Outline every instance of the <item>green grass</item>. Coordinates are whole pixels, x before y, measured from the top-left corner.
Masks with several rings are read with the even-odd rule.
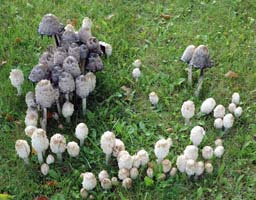
[[[99,140],[102,133],[107,130],[113,130],[125,143],[130,153],[134,153],[143,147],[150,152],[150,159],[155,160],[153,152],[154,143],[161,137],[172,137],[174,144],[168,157],[173,163],[189,142],[189,131],[194,125],[202,124],[208,132],[203,144],[214,145],[214,140],[222,134],[213,128],[213,117],[194,117],[190,127],[185,127],[180,110],[183,101],[189,99],[194,100],[198,112],[201,102],[208,97],[214,97],[217,102],[227,106],[233,92],[238,91],[241,96],[244,113],[241,119],[235,121],[235,125],[227,135],[223,136],[225,149],[224,158],[213,160],[214,173],[196,181],[187,179],[185,175],[179,173],[176,177],[165,181],[154,181],[153,186],[146,186],[142,172],[139,179],[134,182],[132,189],[128,191],[119,186],[110,191],[103,191],[98,184],[97,189],[92,193],[99,199],[255,199],[256,175],[256,147],[255,140],[256,126],[255,122],[256,104],[256,48],[255,28],[256,2],[251,0],[182,1],[178,0],[162,1],[92,1],[70,1],[58,0],[50,1],[0,0],[0,61],[8,61],[0,69],[1,82],[0,89],[0,193],[9,193],[17,199],[31,199],[40,195],[45,195],[51,199],[79,199],[79,192],[81,185],[80,172],[91,171],[97,174],[102,169],[106,169],[113,175],[117,175],[117,167],[114,158],[108,167],[104,162],[104,155],[100,149]],[[44,38],[42,41],[36,31],[42,15],[52,12],[65,24],[67,19],[77,19],[79,26],[84,16],[89,16],[94,21],[93,32],[99,39],[113,44],[113,56],[104,60],[105,70],[97,74],[97,87],[89,99],[88,112],[86,117],[74,116],[72,126],[63,122],[65,129],[60,131],[55,123],[50,124],[49,136],[57,132],[63,133],[68,140],[74,140],[74,128],[77,123],[82,121],[86,122],[90,130],[89,138],[82,149],[79,159],[72,159],[65,155],[65,163],[52,165],[50,174],[44,178],[40,173],[39,166],[34,155],[30,166],[25,166],[22,160],[16,156],[14,145],[16,140],[26,138],[23,130],[26,107],[23,93],[22,97],[18,97],[8,78],[10,70],[17,67],[23,70],[27,78],[32,67],[37,64],[39,56],[53,40]],[[195,98],[193,94],[196,84],[192,88],[187,86],[186,65],[178,61],[185,47],[190,44],[207,44],[217,66],[206,71],[206,77],[200,98]],[[132,62],[139,57],[143,61],[142,76],[136,84],[131,78]],[[155,90],[160,98],[158,109],[152,109],[148,100],[148,94]],[[121,88],[124,84],[132,89],[132,96],[127,100]],[[233,79],[227,78],[223,75],[230,70],[235,71],[240,77]],[[34,86],[26,80],[24,86],[24,92],[32,90]],[[159,17],[163,13],[172,15],[168,21]],[[50,180],[57,180],[57,185],[53,187],[46,184]],[[105,18],[111,14],[115,15],[110,21]],[[175,130],[170,134],[166,129],[171,127]],[[194,72],[195,83],[198,72]]]

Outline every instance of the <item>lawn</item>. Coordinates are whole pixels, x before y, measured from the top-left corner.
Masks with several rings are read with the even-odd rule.
[[[7,193],[14,196],[14,199],[32,199],[43,194],[51,199],[80,199],[79,193],[82,181],[79,177],[82,172],[91,171],[96,174],[104,168],[112,175],[117,175],[118,167],[113,158],[108,166],[104,161],[105,156],[99,145],[100,137],[106,130],[111,130],[124,141],[127,150],[132,154],[143,148],[149,152],[151,160],[155,160],[154,144],[161,137],[171,137],[174,144],[170,151],[168,157],[174,164],[177,157],[189,143],[189,131],[196,125],[202,125],[207,133],[202,146],[207,145],[213,146],[216,138],[222,137],[224,141],[225,153],[222,159],[213,159],[214,172],[210,175],[204,175],[200,180],[189,179],[183,174],[179,173],[173,178],[162,181],[154,179],[153,186],[144,181],[145,169],[141,169],[140,177],[133,184],[132,189],[126,190],[120,186],[108,191],[103,191],[99,184],[92,194],[99,199],[255,199],[256,193],[256,77],[256,39],[255,34],[256,4],[255,0],[210,0],[200,1],[194,0],[138,1],[104,0],[70,1],[58,0],[50,1],[0,0],[0,135],[0,193]],[[18,97],[8,78],[10,70],[19,67],[28,76],[32,67],[37,64],[39,56],[53,40],[47,38],[41,39],[37,32],[38,24],[45,13],[53,13],[65,24],[69,19],[79,28],[83,17],[88,16],[94,21],[93,34],[101,40],[113,45],[113,56],[103,60],[105,67],[104,71],[97,73],[97,88],[89,98],[87,115],[84,119],[80,114],[73,115],[72,124],[67,124],[62,118],[63,130],[58,128],[58,123],[49,123],[48,136],[61,132],[69,140],[75,140],[74,130],[77,123],[84,122],[88,125],[90,132],[78,159],[72,159],[65,153],[63,164],[57,163],[52,166],[49,175],[45,177],[40,173],[40,168],[35,154],[29,167],[16,155],[14,146],[17,139],[27,139],[24,133],[24,122],[26,107],[24,99],[26,92],[34,88],[33,84],[27,80],[25,81],[23,95]],[[193,117],[191,126],[185,126],[180,111],[183,101],[190,99],[194,101],[198,112],[203,99],[214,97],[217,103],[228,106],[233,92],[240,92],[244,113],[241,118],[235,121],[235,126],[225,135],[213,127],[213,117]],[[203,44],[208,45],[215,66],[205,72],[205,80],[201,94],[197,99],[194,95],[195,85],[188,87],[186,65],[180,61],[180,56],[188,44],[198,45]],[[142,75],[137,83],[133,80],[131,74],[133,68],[132,63],[137,58],[142,60]],[[148,99],[148,94],[152,91],[156,91],[160,99],[157,109],[153,109]],[[121,86],[131,87],[131,94],[127,97]],[[234,78],[224,76],[230,70],[234,71],[238,76]],[[195,84],[200,72],[194,71],[193,75]],[[169,15],[164,18],[162,14]]]

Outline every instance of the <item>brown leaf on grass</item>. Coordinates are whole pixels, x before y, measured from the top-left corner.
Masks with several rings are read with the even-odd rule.
[[[22,123],[22,121],[18,120],[16,120],[15,123],[17,125],[21,125]]]
[[[6,64],[8,62],[4,60],[0,62],[0,67]]]
[[[50,200],[45,196],[40,196],[35,198],[33,199],[35,200]]]
[[[160,17],[166,20],[169,20],[171,17],[171,15],[167,14],[161,14]]]
[[[126,97],[127,95],[128,97],[131,93],[131,88],[127,87],[125,85],[120,88],[125,92]]]
[[[51,112],[47,112],[47,119],[52,119],[53,117],[53,113]]]
[[[106,19],[107,20],[111,20],[115,15],[116,14],[111,14],[107,16]]]
[[[16,119],[11,115],[7,113],[5,117],[7,121],[12,122]]]
[[[240,76],[236,73],[232,71],[228,71],[225,75],[225,77],[232,78],[236,78]]]
[[[68,19],[66,24],[70,24],[75,27],[77,27],[78,22],[79,21],[75,18],[71,19]]]
[[[16,43],[19,44],[23,41],[22,40],[21,37],[17,37],[15,40]]]
[[[172,133],[173,132],[173,128],[172,128],[165,129],[169,132]]]
[[[31,153],[35,155],[37,155],[37,154],[36,150],[32,147],[32,149]]]
[[[51,187],[55,187],[58,183],[57,181],[48,181],[47,180],[46,185]]]

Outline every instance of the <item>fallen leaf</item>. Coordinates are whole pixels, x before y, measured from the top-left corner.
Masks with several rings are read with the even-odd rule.
[[[7,121],[12,122],[14,121],[14,117],[11,115],[7,113],[5,117]]]
[[[1,60],[0,66],[2,66],[8,62],[4,60],[2,62]]]
[[[75,27],[77,27],[78,22],[79,21],[75,18],[71,19],[68,19],[66,24],[70,24]]]
[[[47,119],[52,119],[53,117],[53,113],[51,112],[47,112]]]
[[[111,14],[107,16],[106,19],[107,20],[111,20],[115,15],[116,14]]]
[[[64,126],[61,124],[59,124],[58,127],[60,129],[64,129]]]
[[[167,14],[161,14],[160,17],[167,20],[171,18],[171,15]]]
[[[22,121],[18,120],[17,121],[16,119],[15,124],[20,125],[22,124]]]
[[[16,43],[19,44],[23,41],[22,40],[20,37],[17,37],[15,40]]]
[[[45,196],[40,196],[35,198],[33,199],[35,200],[50,200]]]
[[[57,185],[57,181],[47,181],[46,184],[47,186],[54,187]]]
[[[172,128],[165,129],[169,132],[172,133],[173,132],[173,128]]]
[[[225,77],[232,78],[237,78],[238,76],[238,74],[232,71],[228,71],[225,75]]]
[[[121,88],[125,93],[126,96],[130,96],[131,92],[131,88],[124,86],[121,87]]]

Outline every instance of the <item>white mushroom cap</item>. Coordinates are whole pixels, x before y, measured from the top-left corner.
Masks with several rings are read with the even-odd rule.
[[[233,92],[232,99],[232,103],[236,104],[237,106],[240,102],[240,97],[239,93],[235,92],[234,94]]]
[[[105,190],[111,189],[112,185],[112,183],[110,179],[108,178],[104,178],[101,182],[101,187]]]
[[[237,107],[234,112],[235,117],[239,118],[242,114],[243,112],[242,107]]]
[[[50,81],[48,80],[41,80],[36,86],[35,88],[35,92],[36,102],[41,106],[44,108],[50,108],[55,101],[55,91]]]
[[[101,136],[100,144],[101,142],[101,147],[104,153],[108,155],[110,155],[112,152],[115,145],[115,134],[113,132],[107,131]]]
[[[198,157],[198,147],[193,145],[189,145],[185,148],[184,153],[185,157],[188,159],[196,160]]]
[[[54,163],[55,162],[55,158],[54,157],[52,154],[49,154],[46,159],[46,163],[49,165]]]
[[[193,145],[197,146],[200,145],[200,144],[202,141],[205,134],[205,131],[203,127],[199,126],[196,126],[191,130],[190,135],[190,140],[192,141]]]
[[[70,73],[63,71],[65,72],[62,72],[59,78],[59,80],[58,84],[59,88],[62,93],[69,93],[74,91],[75,89],[75,82],[73,77]]]
[[[193,117],[195,113],[195,106],[193,101],[187,100],[189,101],[185,101],[182,106],[181,111],[183,117],[187,119],[189,119]]]
[[[107,57],[111,56],[112,54],[112,46],[109,44],[105,42],[99,41],[99,45],[102,46],[104,46],[105,50],[105,53]]]
[[[223,118],[225,114],[225,107],[222,105],[217,105],[214,110],[214,117],[217,118]]]
[[[154,152],[158,160],[158,162],[160,162],[168,155],[170,147],[172,146],[172,141],[169,137],[168,139],[161,139],[157,141],[155,145]]]
[[[88,128],[86,124],[84,123],[80,123],[76,126],[75,133],[76,139],[77,137],[80,141],[84,141],[88,136]]]
[[[215,146],[222,146],[222,142],[223,143],[221,139],[216,139],[215,142]]]
[[[100,182],[104,179],[107,178],[109,178],[109,175],[107,171],[106,170],[102,170],[98,175],[98,178]]]
[[[130,171],[129,170],[125,168],[120,168],[122,169],[119,169],[118,173],[118,177],[120,180],[124,180],[126,178],[130,176]]]
[[[116,186],[120,183],[119,182],[117,178],[118,177],[112,177],[111,179],[112,185]]]
[[[125,146],[123,142],[119,139],[116,138],[115,141],[115,146],[113,148],[113,152],[112,153],[114,157],[117,157],[119,153],[120,152],[124,150],[125,150]]]
[[[172,177],[176,175],[177,171],[177,168],[176,167],[172,167],[172,169],[170,171],[170,176],[172,176]]]
[[[67,145],[67,150],[68,154],[72,157],[77,157],[78,156],[80,151],[80,147],[79,146],[76,142],[72,141],[73,142],[69,142]]]
[[[41,166],[41,173],[45,176],[48,174],[49,170],[49,165],[45,163],[44,162]]]
[[[188,45],[182,55],[181,60],[184,62],[189,63],[193,55],[194,51],[196,48],[194,45],[189,45],[189,47]]]
[[[80,191],[80,194],[83,199],[86,199],[89,195],[86,189],[84,188],[83,187]]]
[[[223,125],[225,129],[228,129],[232,127],[234,122],[234,116],[233,115],[229,113],[230,114],[226,114],[223,119]]]
[[[218,158],[221,158],[224,153],[224,147],[222,146],[217,146],[214,151],[214,155]]]
[[[121,156],[118,161],[118,165],[119,169],[125,168],[127,169],[131,169],[133,164],[133,160],[131,156],[129,154],[125,154]]]
[[[172,165],[171,161],[167,159],[166,159],[162,161],[162,165],[163,171],[164,173],[168,173],[171,169]]]
[[[90,190],[94,189],[96,187],[97,183],[97,181],[94,174],[90,172],[87,172],[83,174],[83,180],[82,184],[83,188],[84,188],[89,191]]]
[[[216,105],[216,103],[214,99],[213,98],[209,98],[205,100],[202,104],[200,109],[202,113],[207,114],[211,113]]]
[[[85,75],[81,75],[77,77],[76,80],[76,94],[81,98],[85,98],[89,95],[90,91],[90,87],[89,83],[86,79]]]
[[[62,153],[66,150],[66,140],[64,136],[58,133],[57,133],[53,135],[50,140],[50,147],[52,152],[57,154]]]
[[[211,159],[213,155],[213,151],[212,147],[208,146],[205,146],[202,150],[202,157],[207,160],[207,159]]]
[[[213,172],[213,167],[211,163],[206,163],[205,166],[205,171],[210,174]]]
[[[185,155],[181,155],[177,157],[176,163],[177,167],[180,172],[185,172],[186,168],[187,157]]]
[[[155,92],[151,92],[149,95],[149,99],[152,105],[156,106],[158,103],[159,99],[156,93]]]
[[[148,152],[143,149],[139,151],[138,150],[137,155],[140,161],[140,165],[144,166],[145,165],[149,162],[149,156]]]
[[[186,172],[188,176],[194,175],[196,171],[196,164],[195,160],[191,159],[188,159],[186,163],[186,167],[185,172]]]
[[[20,87],[22,84],[24,80],[24,76],[22,71],[19,69],[12,69],[10,73],[10,76],[9,77],[11,81],[11,84],[15,87]]]
[[[34,92],[30,91],[28,92],[27,93],[25,99],[25,101],[27,105],[27,107],[36,107],[35,96]]]
[[[26,116],[25,117],[25,125],[28,126],[32,126],[36,127],[37,125],[38,120],[38,116],[37,112],[31,111],[33,112],[27,112]]]
[[[140,67],[142,63],[140,59],[136,59],[132,64],[134,67],[139,68]]]
[[[74,106],[71,102],[67,101],[63,104],[62,110],[62,114],[65,118],[70,117],[73,115],[74,110]]]
[[[222,129],[223,127],[223,120],[220,118],[216,118],[218,119],[215,119],[214,123],[214,127],[217,129]]]
[[[125,178],[122,182],[122,186],[126,189],[130,189],[132,186],[132,179],[130,178]]]
[[[200,161],[196,163],[196,167],[195,174],[198,176],[202,175],[204,171],[204,162],[202,161]]]
[[[148,177],[151,178],[153,178],[154,175],[153,168],[149,167],[146,172]]]
[[[30,153],[30,147],[27,142],[26,140],[17,140],[15,144],[16,153],[17,153],[19,157],[23,159],[27,159],[29,157]]]
[[[32,126],[27,126],[25,129],[25,134],[29,137],[31,138],[33,133],[37,128],[38,127]]]
[[[141,164],[141,162],[140,157],[136,154],[132,156],[133,162],[133,167],[139,168]]]
[[[234,112],[236,108],[236,104],[234,103],[230,103],[228,107],[228,108],[231,113],[235,113]]]
[[[138,79],[140,77],[141,73],[140,69],[138,68],[134,68],[132,72],[132,75],[134,79]]]
[[[136,179],[138,177],[139,173],[138,168],[137,168],[134,167],[130,169],[130,175],[131,179]]]
[[[42,152],[46,150],[49,146],[49,141],[47,137],[46,132],[42,129],[38,128],[40,129],[36,129],[33,133],[31,138],[32,140],[32,146],[35,150],[37,152]]]

